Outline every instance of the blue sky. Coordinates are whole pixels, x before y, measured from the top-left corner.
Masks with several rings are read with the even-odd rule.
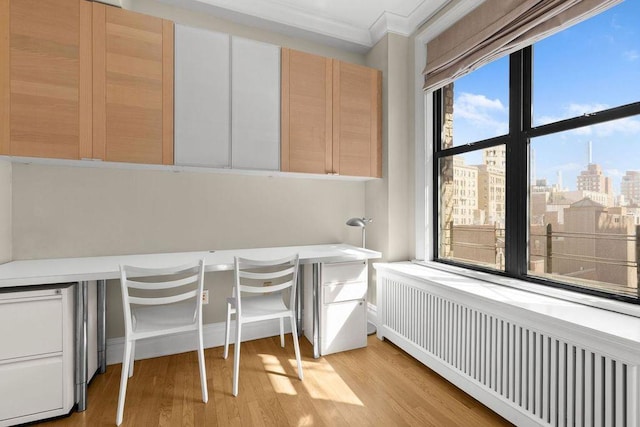
[[[640,0],[627,0],[599,15],[534,44],[534,126],[634,102],[640,101]],[[613,179],[615,193],[619,192],[621,176],[628,170],[640,170],[640,116],[531,140],[531,145],[535,152],[535,178],[546,178],[551,183],[556,183],[559,170],[562,174],[563,186],[572,189],[576,188],[576,176],[586,167],[589,140],[592,146],[592,161],[601,165],[606,174]],[[503,134],[508,131],[508,58],[505,57],[457,80],[454,86],[454,144],[459,145]],[[472,155],[465,157],[468,164],[480,163],[481,156]]]

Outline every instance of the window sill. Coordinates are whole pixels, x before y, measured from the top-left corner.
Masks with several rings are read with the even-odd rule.
[[[526,281],[502,276],[437,262],[413,260],[413,263],[427,267],[468,277],[499,285],[506,286],[528,292],[554,298],[572,302],[605,310],[640,318],[640,306],[596,296],[588,295]]]
[[[549,334],[576,343],[585,348],[597,349],[599,353],[624,359],[628,362],[639,363],[640,335],[640,318],[564,300],[559,298],[535,293],[488,281],[484,278],[473,278],[442,268],[436,263],[374,263],[379,278],[387,274],[408,278],[410,286],[429,288],[428,293],[444,298],[482,313],[486,313],[533,331],[545,331]]]

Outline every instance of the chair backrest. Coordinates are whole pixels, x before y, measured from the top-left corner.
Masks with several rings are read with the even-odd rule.
[[[202,295],[204,283],[204,258],[190,263],[178,266],[158,268],[147,268],[125,265],[120,265],[122,295],[126,334],[132,333],[133,327],[132,306],[153,306],[168,305],[190,300],[193,305],[193,316],[192,323],[200,321],[202,314]]]
[[[299,256],[296,254],[292,256],[278,259],[266,260],[256,260],[238,257],[235,257],[234,269],[235,271],[235,279],[234,294],[237,298],[237,308],[241,311],[241,293],[262,294],[279,292],[284,295],[284,291],[290,288],[289,297],[289,308],[293,309],[295,304],[296,286],[299,262]]]

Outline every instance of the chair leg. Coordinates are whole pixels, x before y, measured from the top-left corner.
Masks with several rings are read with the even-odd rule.
[[[208,403],[208,396],[207,379],[206,374],[204,353],[203,338],[202,328],[200,327],[198,330],[198,354],[200,374],[201,381],[202,397],[204,403]]]
[[[284,332],[284,318],[281,317],[279,320],[280,322],[280,335],[281,347],[283,348],[285,347]]]
[[[123,358],[121,377],[116,420],[116,425],[121,425],[123,418],[123,412],[125,400],[127,384],[128,379],[129,363],[131,358],[132,342],[128,340],[125,343],[125,348]]]
[[[234,359],[233,382],[233,388],[232,392],[234,396],[238,396],[239,367],[240,355],[241,338],[240,340],[241,330],[241,324],[240,319],[236,315],[236,339],[234,347]]]
[[[227,359],[228,355],[229,339],[230,330],[231,310],[231,306],[228,302],[227,305],[227,312],[225,328],[225,339],[224,344],[223,359]]]
[[[135,351],[136,344],[135,341],[131,341],[131,347],[129,367],[129,373],[128,375],[130,379],[133,375],[134,371]]]
[[[298,376],[300,380],[303,380],[303,374],[301,362],[300,352],[298,338],[296,323],[296,319],[293,317],[291,317],[291,326],[295,352],[298,369]]]

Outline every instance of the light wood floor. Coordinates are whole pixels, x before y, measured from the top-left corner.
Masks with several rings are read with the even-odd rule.
[[[428,426],[506,426],[511,425],[490,410],[452,385],[392,344],[378,340],[375,336],[369,336],[367,348],[327,356],[316,360],[312,356],[312,349],[306,338],[301,340],[304,382],[297,378],[290,334],[283,350],[279,345],[279,337],[270,338],[242,343],[239,397],[231,396],[233,361],[222,359],[222,347],[205,350],[209,398],[206,405],[201,399],[196,352],[137,361],[133,378],[129,380],[123,426]],[[89,388],[87,411],[41,425],[50,426],[95,426],[115,424],[121,365],[110,365],[105,374],[96,376]]]

